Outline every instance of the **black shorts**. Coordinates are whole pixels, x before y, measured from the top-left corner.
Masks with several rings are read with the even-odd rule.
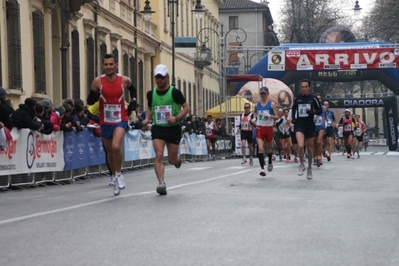
[[[296,144],[297,144],[296,133],[294,132],[292,132],[290,133],[291,137],[291,141],[293,145]]]
[[[326,139],[327,137],[331,137],[332,139],[333,135],[333,128],[332,126],[328,126],[326,129],[325,134]]]
[[[352,135],[353,137],[353,132],[343,132],[343,138],[346,139],[350,136]]]
[[[154,125],[151,128],[152,137],[153,141],[155,139],[161,139],[167,142],[168,143],[179,145],[182,135],[182,133],[180,125],[173,126],[169,127],[165,127]]]
[[[355,137],[357,138],[358,142],[363,142],[363,135]]]
[[[300,132],[304,134],[305,138],[306,139],[311,138],[315,136],[315,130],[314,126],[310,127],[306,127],[300,128],[302,127],[295,126],[295,133],[298,132]]]
[[[206,138],[206,140],[208,140],[212,143],[216,143],[216,137],[214,138]]]
[[[247,140],[248,144],[252,144],[253,142],[253,132],[251,131],[247,131],[241,130],[240,132],[241,140]]]

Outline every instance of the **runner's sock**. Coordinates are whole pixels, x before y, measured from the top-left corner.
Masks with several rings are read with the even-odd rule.
[[[265,166],[264,159],[264,154],[262,153],[258,153],[258,157],[261,169],[264,169],[264,164]]]
[[[267,154],[268,156],[268,164],[272,164],[272,153]]]

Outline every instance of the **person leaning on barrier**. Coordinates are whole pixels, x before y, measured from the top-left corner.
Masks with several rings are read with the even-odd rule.
[[[50,120],[53,125],[54,129],[54,131],[60,131],[61,129],[61,127],[62,119],[65,113],[65,108],[62,106],[59,106],[55,107],[53,111],[52,111],[50,116]]]
[[[40,119],[43,124],[43,129],[40,130],[40,132],[47,135],[51,134],[54,130],[54,127],[50,120],[44,117],[43,118],[44,111],[44,107],[41,103],[37,103],[35,107],[36,115],[37,118]]]
[[[26,128],[39,131],[45,127],[39,118],[37,118],[35,110],[35,106],[37,103],[36,99],[30,98],[26,98],[24,102],[24,104],[20,104],[18,109],[11,115],[11,118],[13,126],[19,129]]]
[[[65,113],[62,119],[61,126],[61,130],[65,132],[77,131],[76,130],[76,124],[74,121],[73,116],[72,114],[74,113],[73,108],[69,103],[65,102],[64,102],[62,106],[65,108]]]
[[[6,127],[10,130],[12,130],[13,125],[6,107],[5,103],[7,94],[8,94],[6,90],[4,88],[0,87],[0,128],[3,128],[4,125]]]
[[[73,118],[73,121],[76,125],[76,130],[78,131],[82,131],[86,128],[89,121],[88,117],[84,114],[83,106],[79,105],[81,104],[76,104],[74,110],[75,108],[75,114]]]

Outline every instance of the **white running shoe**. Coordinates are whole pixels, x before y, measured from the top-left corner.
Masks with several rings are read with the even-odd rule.
[[[113,174],[111,177],[110,175],[109,186],[113,186],[114,185],[114,181],[115,177]]]
[[[271,163],[269,164],[268,164],[267,168],[268,172],[271,172],[273,169],[273,164]]]
[[[312,169],[310,168],[307,169],[307,174],[306,178],[309,180],[311,180],[313,176],[312,175]]]
[[[117,177],[117,181],[119,189],[124,189],[125,187],[124,177],[120,174],[118,174]]]
[[[262,169],[261,168],[260,175],[262,176],[266,176],[266,174],[264,170]]]
[[[118,183],[118,178],[115,178],[115,180],[113,186],[113,194],[116,196],[120,194],[120,189]]]
[[[253,164],[253,159],[254,158],[250,157],[249,164],[250,165],[252,166]]]
[[[244,158],[243,157],[241,164],[246,164],[247,162],[248,161]]]
[[[299,165],[298,176],[302,176],[304,172],[306,169],[304,165]]]

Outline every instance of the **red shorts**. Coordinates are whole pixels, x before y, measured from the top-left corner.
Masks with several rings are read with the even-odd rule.
[[[267,143],[271,143],[273,139],[274,135],[274,130],[272,126],[268,127],[257,126],[256,131],[256,135],[257,139],[261,139],[265,141]]]

